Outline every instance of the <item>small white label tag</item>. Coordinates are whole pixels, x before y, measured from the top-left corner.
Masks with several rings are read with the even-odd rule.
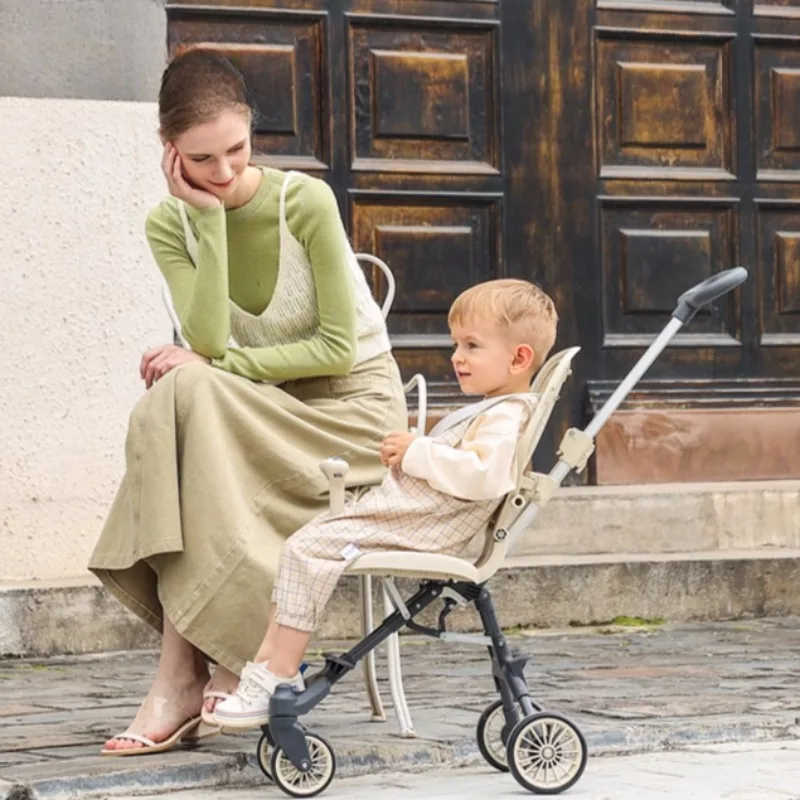
[[[358,547],[354,544],[350,543],[345,547],[341,551],[341,556],[346,560],[350,560],[355,558],[362,554]]]

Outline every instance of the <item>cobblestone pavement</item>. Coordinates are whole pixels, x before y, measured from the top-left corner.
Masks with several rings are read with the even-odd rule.
[[[800,618],[769,619],[627,628],[615,627],[510,633],[514,646],[532,655],[526,672],[535,700],[549,710],[564,712],[582,728],[593,755],[669,749],[712,742],[800,739]],[[154,652],[131,652],[103,656],[0,661],[0,797],[61,798],[209,787],[259,785],[263,779],[254,761],[258,733],[216,737],[196,747],[143,758],[115,759],[98,756],[99,745],[111,734],[125,729],[147,688],[156,661]],[[305,721],[310,729],[327,737],[337,753],[340,779],[368,773],[414,771],[426,766],[481,764],[473,733],[479,713],[494,697],[485,649],[403,637],[404,679],[418,738],[400,739],[392,713],[384,724],[370,722],[359,672],[348,678]],[[341,648],[344,643],[320,643],[319,650]]]

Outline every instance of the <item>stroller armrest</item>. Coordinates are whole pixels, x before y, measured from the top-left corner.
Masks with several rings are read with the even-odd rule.
[[[328,480],[329,490],[330,510],[332,514],[339,514],[344,511],[345,501],[345,482],[349,467],[346,461],[336,458],[332,458],[321,462],[318,466]]]

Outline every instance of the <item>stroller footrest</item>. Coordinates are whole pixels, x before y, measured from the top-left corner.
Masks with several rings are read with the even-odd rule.
[[[336,666],[345,668],[350,670],[354,669],[356,665],[355,662],[348,659],[343,656],[332,653],[322,653],[327,665],[328,663]]]

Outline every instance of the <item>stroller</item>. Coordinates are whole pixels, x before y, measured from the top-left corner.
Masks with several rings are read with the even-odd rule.
[[[561,442],[556,465],[547,476],[527,469],[578,348],[562,351],[547,361],[530,389],[541,396],[538,404],[520,439],[517,488],[507,496],[486,533],[484,550],[475,562],[448,555],[404,552],[376,552],[363,554],[352,561],[345,573],[381,579],[394,611],[345,654],[326,654],[324,667],[306,679],[306,689],[298,694],[288,685],[278,686],[270,704],[270,721],[263,727],[256,758],[265,775],[291,797],[311,797],[327,789],[334,776],[337,763],[329,743],[300,724],[299,719],[323,701],[334,685],[402,628],[443,640],[468,641],[488,648],[493,681],[499,697],[484,710],[477,723],[477,742],[483,758],[496,770],[510,772],[521,786],[536,794],[559,794],[578,782],[585,768],[588,754],[585,739],[575,724],[559,713],[545,710],[532,699],[524,674],[527,656],[511,649],[499,623],[487,583],[501,567],[519,535],[531,526],[552,495],[573,470],[581,472],[593,451],[596,435],[679,330],[701,309],[745,282],[748,272],[739,266],[717,274],[682,294],[669,322],[583,432],[570,428]],[[445,623],[452,609],[474,604],[482,623],[484,635],[455,634],[448,631]],[[343,507],[346,463],[331,459],[321,465],[331,484],[331,508],[335,512]],[[414,620],[438,600],[444,601],[436,628],[425,627]],[[399,575],[422,581],[417,592],[405,601],[392,580]]]

